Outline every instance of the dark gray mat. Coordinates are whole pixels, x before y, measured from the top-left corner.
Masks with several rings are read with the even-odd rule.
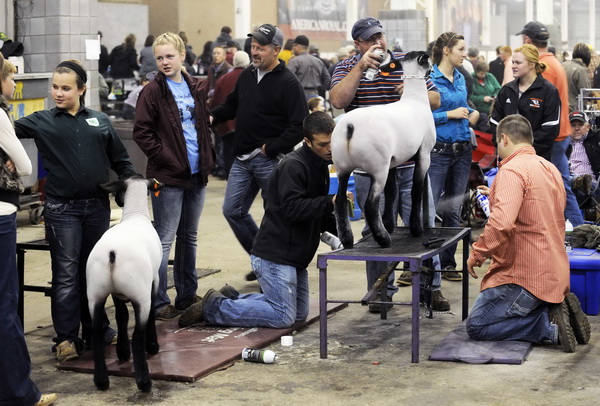
[[[222,270],[218,269],[202,268],[197,268],[196,270],[198,278],[198,279],[203,278],[216,273],[218,273]],[[167,289],[173,288],[174,286],[173,271],[173,267],[172,266],[168,266],[167,275]]]
[[[466,331],[466,325],[463,321],[459,326],[446,337],[432,352],[428,359],[438,361],[449,361],[470,363],[477,364],[491,363],[504,364],[522,364],[525,360],[532,346],[532,343],[521,341],[478,341],[470,339]]]

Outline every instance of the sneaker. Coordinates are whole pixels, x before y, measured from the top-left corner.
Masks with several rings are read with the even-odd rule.
[[[576,295],[572,293],[568,293],[565,297],[565,301],[567,304],[569,311],[569,321],[578,343],[581,344],[586,344],[590,341],[591,329],[587,315],[582,311],[580,302]]]
[[[566,301],[561,302],[563,303],[549,305],[549,314],[551,321],[557,326],[558,332],[558,338],[557,342],[562,348],[564,352],[570,353],[574,352],[577,344],[577,340],[569,321],[569,310]]]
[[[203,312],[203,308],[207,300],[218,297],[226,297],[214,289],[209,289],[206,293],[201,301],[194,304],[186,309],[181,315],[178,322],[179,327],[187,327],[200,322],[204,321]]]
[[[222,295],[230,299],[234,300],[238,299],[238,298],[240,294],[233,286],[226,284],[219,291]]]
[[[250,271],[250,272],[246,274],[245,279],[248,281],[253,281],[257,280],[257,278],[256,274],[252,271]]]
[[[449,302],[443,295],[441,291],[442,290],[436,290],[431,292],[432,298],[432,310],[435,311],[449,311],[451,307]]]
[[[36,406],[45,406],[52,405],[58,398],[57,394],[55,393],[51,393],[47,394],[42,394],[39,400],[35,405]]]
[[[74,343],[65,340],[60,343],[56,346],[56,358],[60,364],[65,361],[78,359],[79,355],[77,351]]]
[[[462,275],[459,271],[458,273],[453,266],[447,266],[442,269],[446,272],[442,272],[442,277],[447,280],[450,281],[462,281]]]
[[[410,271],[403,271],[397,279],[396,282],[398,286],[411,286],[412,284],[412,272]]]
[[[174,318],[178,316],[182,313],[182,311],[177,309],[172,305],[168,304],[164,306],[161,309],[156,312],[155,317],[156,320],[169,320]]]
[[[178,311],[183,311],[192,305],[202,300],[201,296],[195,295],[185,300],[183,300],[180,305],[175,307]]]
[[[379,303],[370,303],[368,306],[370,314],[371,313],[381,313],[381,304]],[[389,310],[391,309],[393,305],[389,304],[385,307]],[[380,299],[380,295],[377,295],[375,299],[377,301],[381,300]],[[392,297],[388,295],[387,299],[388,301],[392,301]]]

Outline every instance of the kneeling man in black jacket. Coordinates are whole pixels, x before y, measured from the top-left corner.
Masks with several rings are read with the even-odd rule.
[[[251,251],[251,264],[263,293],[238,294],[229,284],[219,291],[212,289],[208,291],[201,301],[188,308],[180,317],[179,326],[184,327],[203,321],[213,325],[254,327],[287,328],[296,322],[305,320],[309,311],[309,292],[307,267],[316,253],[322,232],[327,231],[337,234],[333,209],[334,195],[329,195],[329,176],[328,165],[331,161],[331,134],[335,125],[334,120],[325,112],[315,112],[306,117],[303,123],[304,145],[283,158],[275,169],[270,182],[265,213]]]

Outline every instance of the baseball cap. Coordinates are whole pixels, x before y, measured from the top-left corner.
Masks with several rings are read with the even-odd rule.
[[[270,24],[263,24],[256,29],[253,33],[248,34],[248,37],[252,37],[256,39],[256,41],[263,45],[273,44],[280,47],[283,47],[283,34],[280,29]]]
[[[353,26],[351,34],[353,39],[356,40],[361,39],[365,40],[376,34],[384,32],[383,28],[379,20],[375,18],[371,17],[367,17],[357,21]]]
[[[540,22],[536,21],[532,21],[527,23],[521,31],[514,35],[526,35],[533,39],[540,40],[548,40],[549,36],[548,30],[545,25]]]
[[[569,121],[580,121],[585,123],[588,122],[588,118],[584,111],[574,111],[573,112],[569,114]]]
[[[304,46],[309,46],[309,38],[304,35],[298,35],[294,40],[294,42],[292,43]]]

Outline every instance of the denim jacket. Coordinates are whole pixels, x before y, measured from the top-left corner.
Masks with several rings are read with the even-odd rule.
[[[438,89],[440,93],[441,101],[441,106],[433,112],[434,120],[436,127],[437,142],[452,143],[462,141],[470,141],[471,138],[469,128],[469,124],[467,119],[448,119],[447,112],[455,109],[459,107],[467,107],[470,113],[474,110],[468,106],[467,99],[467,89],[465,79],[461,73],[455,68],[453,72],[454,83],[450,82],[439,69],[437,64],[432,67],[431,79]]]

